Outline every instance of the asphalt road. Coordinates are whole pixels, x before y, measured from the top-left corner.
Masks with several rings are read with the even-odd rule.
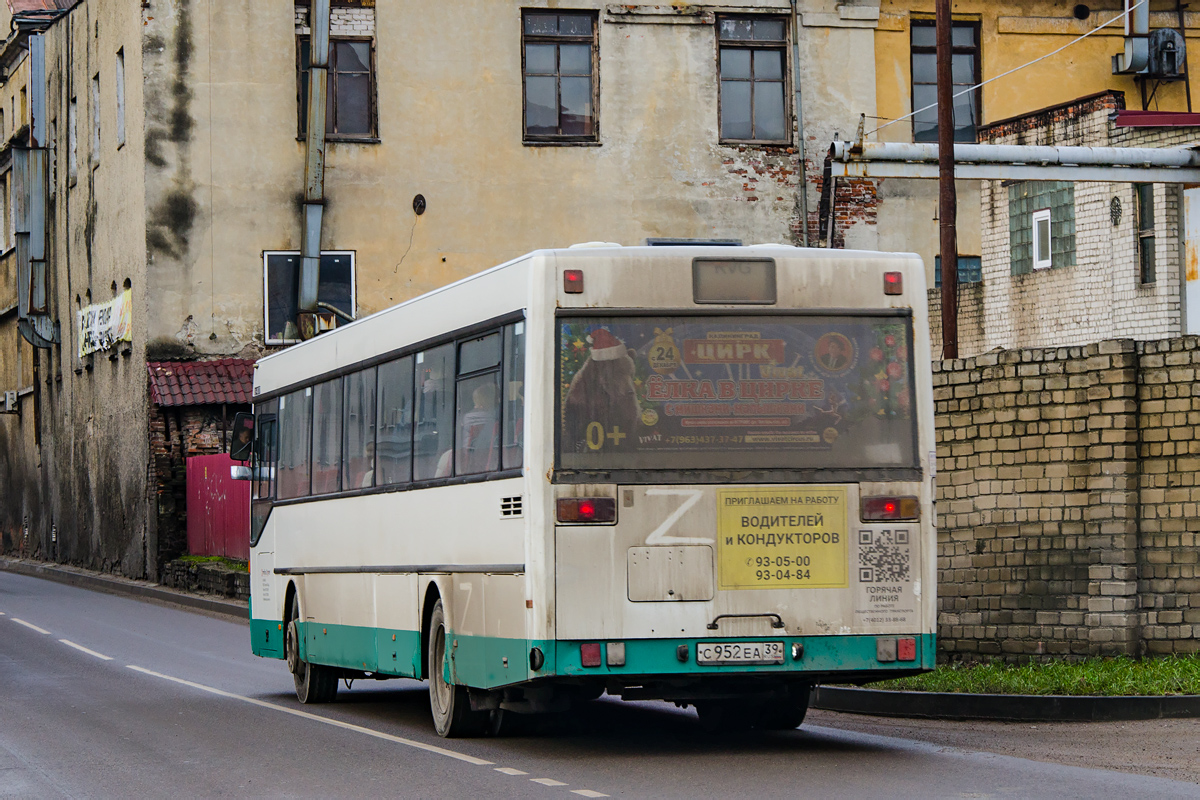
[[[508,738],[442,741],[432,732],[425,685],[411,681],[358,682],[333,705],[300,707],[284,664],[249,654],[248,627],[235,621],[0,571],[0,797],[207,797],[228,796],[563,797],[994,797],[1200,797],[1200,784],[1082,766],[1069,754],[1057,764],[1054,741],[1084,746],[1099,728],[1082,724],[1041,740],[1032,760],[1007,754],[977,732],[963,737],[971,747],[956,746],[952,728],[933,728],[934,736],[917,724],[880,731],[878,723],[816,712],[799,731],[714,738],[702,734],[692,713],[664,704],[599,700],[567,720],[556,720]]]

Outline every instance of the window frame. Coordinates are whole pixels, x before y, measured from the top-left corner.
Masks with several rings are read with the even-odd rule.
[[[1139,271],[1139,283],[1144,286],[1156,284],[1156,220],[1154,199],[1155,191],[1155,183],[1136,183],[1134,187],[1135,213],[1134,220],[1135,246]],[[1150,196],[1147,198],[1143,196],[1143,191]]]
[[[1031,212],[1030,217],[1032,225],[1032,241],[1031,245],[1032,267],[1034,271],[1049,269],[1053,267],[1053,223],[1052,210],[1048,207]],[[1039,259],[1039,246],[1041,239],[1039,232],[1039,224],[1042,220],[1046,224],[1048,232],[1047,250],[1050,255],[1045,259]]]
[[[596,10],[545,8],[521,8],[520,13],[520,46],[522,105],[522,143],[527,146],[600,144],[600,25],[599,14]],[[557,45],[564,44],[581,44],[587,42],[591,53],[591,86],[592,134],[562,134],[561,93],[561,61]],[[561,132],[554,134],[530,134],[528,128],[528,113],[526,47],[528,43],[556,44],[556,95],[560,100],[557,129]],[[526,15],[549,13],[590,17],[592,22],[592,33],[588,37],[562,34],[526,34]]]
[[[376,39],[372,36],[331,36],[329,38],[329,61],[327,75],[326,141],[353,143],[379,143],[378,126],[378,84],[376,56]],[[368,101],[370,129],[368,133],[342,133],[331,129],[337,120],[336,61],[336,45],[340,42],[366,42],[370,50]],[[297,34],[296,40],[297,124],[297,140],[305,140],[307,135],[308,70],[304,68],[304,46],[310,44],[310,36]]]
[[[270,298],[269,281],[269,257],[274,256],[301,256],[302,252],[298,250],[263,250],[262,255],[264,345],[288,345],[300,343],[303,339],[270,338],[269,329]],[[348,256],[350,260],[350,292],[351,316],[358,318],[357,297],[357,267],[356,250],[322,250],[320,256]]]
[[[972,28],[974,45],[969,47],[958,45],[952,45],[952,55],[973,54],[973,73],[971,85],[975,85],[974,96],[975,119],[973,124],[974,136],[970,139],[959,140],[955,138],[956,143],[978,143],[978,130],[983,124],[982,104],[983,96],[982,87],[977,86],[981,82],[982,61],[981,22],[974,20],[952,20],[951,27]],[[937,142],[937,125],[934,126],[934,139],[917,139],[917,133],[915,112],[922,107],[917,105],[915,88],[918,84],[913,71],[913,56],[920,54],[932,54],[936,56],[936,47],[920,46],[913,45],[913,31],[917,28],[935,28],[935,19],[912,19],[910,23],[909,39],[910,53],[909,63],[910,111],[915,113],[910,129],[913,142]],[[956,94],[964,84],[952,84],[952,94]],[[921,85],[937,85],[921,81]]]
[[[788,88],[794,86],[794,66],[792,62],[791,29],[788,18],[763,12],[763,14],[725,14],[717,17],[715,25],[717,101],[717,131],[719,144],[736,145],[746,144],[759,145],[790,146],[793,141],[795,126],[792,91]],[[723,121],[722,79],[721,75],[722,49],[727,46],[732,49],[761,50],[778,50],[782,55],[783,73],[782,77],[783,109],[785,137],[781,139],[751,139],[727,138],[722,135]],[[781,40],[722,40],[721,35],[721,23],[726,20],[777,21],[782,23],[785,37]],[[754,133],[754,94],[753,87],[756,82],[752,76],[748,81],[751,86],[750,121]],[[750,61],[753,66],[753,54]]]
[[[308,427],[309,482],[310,494],[280,499],[276,490],[271,500],[273,507],[337,498],[515,478],[524,476],[523,466],[505,467],[502,449],[497,469],[476,473],[458,474],[438,477],[415,479],[416,455],[415,451],[417,375],[416,355],[447,345],[453,345],[452,369],[453,392],[450,398],[451,408],[457,409],[459,381],[498,370],[503,392],[507,384],[508,373],[504,347],[509,329],[517,325],[528,326],[526,312],[521,310],[494,317],[482,322],[383,353],[356,364],[328,371],[259,395],[254,400],[255,407],[267,407],[274,402],[278,414],[278,400],[306,390],[310,391]],[[376,397],[374,434],[375,454],[373,485],[369,487],[346,487],[344,477],[340,491],[319,495],[311,494],[312,476],[312,459],[315,435],[315,394],[317,386],[336,379],[342,379],[341,437],[343,462],[345,458],[346,403],[344,399],[347,376],[376,369],[376,392],[380,385],[378,370],[383,366],[406,358],[412,359],[410,375],[410,400],[413,404],[409,435],[409,480],[387,484],[381,481],[379,471],[379,414],[382,407]],[[458,376],[458,363],[460,346],[490,333],[501,334],[500,366],[486,368]],[[502,405],[498,421],[498,443],[502,447],[508,432]],[[521,378],[523,383],[530,365],[527,350],[520,360],[523,371]],[[277,458],[283,433],[280,425],[276,430]],[[522,455],[526,440],[522,429],[519,445]],[[451,442],[452,452],[457,450],[457,429]],[[527,343],[527,326],[520,336],[523,345]],[[339,466],[339,474],[344,475],[344,463]]]

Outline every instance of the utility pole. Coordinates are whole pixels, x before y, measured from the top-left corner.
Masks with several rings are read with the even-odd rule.
[[[957,316],[957,257],[956,224],[957,201],[954,174],[954,140],[955,136],[952,69],[952,25],[950,0],[937,0],[936,10],[938,130],[939,158],[939,207],[942,341],[944,359],[958,358]]]

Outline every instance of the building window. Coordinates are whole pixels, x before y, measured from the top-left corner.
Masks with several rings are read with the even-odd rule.
[[[1057,268],[1075,265],[1075,229],[1074,184],[1070,182],[1035,181],[1031,182],[1016,182],[1009,185],[1009,215],[1011,271],[1014,275],[1027,274],[1036,269]]]
[[[328,72],[326,119],[326,135],[334,138],[369,139],[376,137],[375,80],[373,44],[371,39],[331,38]],[[309,64],[310,42],[306,36],[299,40],[298,72],[299,78],[299,129],[301,137],[306,135],[309,91]]]
[[[961,255],[957,255],[957,281],[959,285],[982,282],[982,270],[981,266],[982,260],[980,256]],[[935,288],[939,288],[942,282],[941,273],[941,256],[935,256]]]
[[[126,136],[125,103],[125,63],[123,47],[116,54],[115,83],[116,107],[116,135],[118,148],[125,144]]]
[[[786,85],[787,65],[787,26],[783,19],[772,18],[721,18],[718,24],[720,88],[720,139],[724,142],[755,142],[788,143],[790,130]]]
[[[596,141],[598,137],[597,25],[594,13],[564,13],[524,12],[523,20],[524,138],[527,142]]]
[[[1049,269],[1052,265],[1052,258],[1051,211],[1047,209],[1040,209],[1032,213],[1032,249],[1033,269]]]
[[[1137,247],[1141,284],[1155,283],[1155,233],[1154,184],[1135,184],[1135,191],[1137,210]]]
[[[916,111],[937,102],[937,89],[936,28],[933,20],[913,20],[911,31],[912,109]],[[979,24],[975,23],[954,22],[952,26],[952,77],[954,94],[978,84],[980,80]],[[982,90],[978,88],[954,99],[955,142],[977,142],[976,130],[981,120]],[[913,139],[918,142],[938,142],[937,106],[916,114],[913,119]]]
[[[267,344],[290,344],[301,340],[296,320],[299,309],[298,297],[301,257],[297,251],[264,253],[265,338]],[[332,305],[352,317],[356,315],[355,270],[355,255],[351,250],[322,252],[318,293],[318,300]]]

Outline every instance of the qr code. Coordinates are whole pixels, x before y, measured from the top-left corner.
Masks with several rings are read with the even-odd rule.
[[[883,583],[910,580],[910,561],[909,532],[905,530],[859,530],[859,581],[863,583]]]

